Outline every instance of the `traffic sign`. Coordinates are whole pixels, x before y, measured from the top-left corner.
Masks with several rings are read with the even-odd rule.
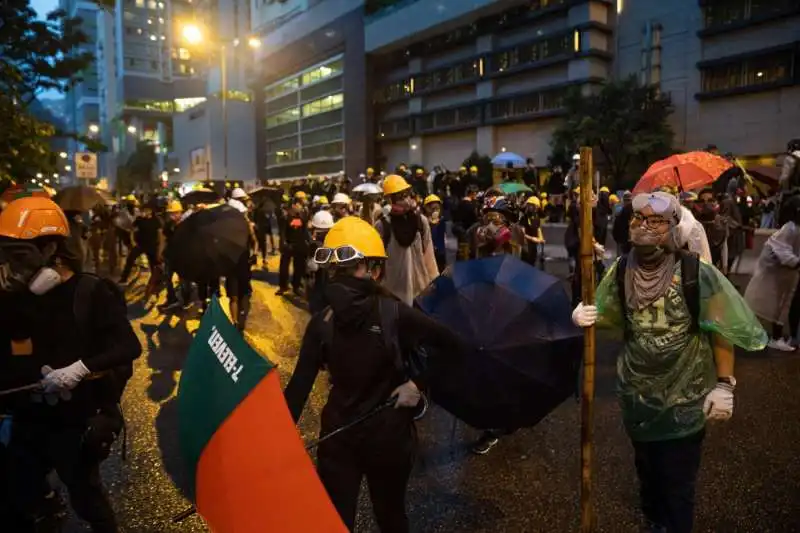
[[[97,168],[97,154],[86,152],[79,152],[75,154],[75,162],[76,178],[93,179],[97,178],[98,169]]]

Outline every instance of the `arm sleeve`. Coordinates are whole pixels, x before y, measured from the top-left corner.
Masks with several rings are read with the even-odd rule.
[[[797,228],[794,223],[790,222],[781,227],[778,231],[771,236],[764,245],[764,249],[761,254],[768,253],[772,259],[776,260],[780,265],[791,268],[796,268],[800,262],[800,258],[795,252],[791,243],[794,241]]]
[[[133,362],[141,355],[142,347],[127,317],[127,311],[118,300],[118,296],[112,293],[110,288],[103,283],[97,283],[95,289],[91,295],[91,309],[89,314],[93,347],[93,355],[83,360],[84,365],[92,372],[101,372]]]
[[[768,338],[767,334],[736,288],[712,265],[701,261],[698,281],[700,292],[700,328],[705,331],[720,335],[732,343],[748,351],[758,351],[763,349],[766,345]]]
[[[794,173],[794,169],[797,163],[797,159],[791,155],[788,155],[784,160],[780,177],[779,182],[783,188],[787,188],[790,179]]]
[[[290,380],[284,392],[286,402],[295,423],[299,420],[320,369],[322,360],[322,346],[317,331],[316,322],[312,319],[307,328],[302,342],[297,364]]]
[[[617,270],[619,266],[619,259],[617,259],[605,274],[596,291],[595,302],[598,312],[598,320],[597,325],[600,327],[608,327],[624,329],[625,325],[625,318],[617,284]]]

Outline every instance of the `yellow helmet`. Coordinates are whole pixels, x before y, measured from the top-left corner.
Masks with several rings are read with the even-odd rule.
[[[543,199],[544,199],[548,198],[548,194],[545,192],[541,192],[540,194],[540,198]]]
[[[359,217],[347,216],[337,221],[325,236],[323,247],[334,249],[345,246],[350,246],[368,258],[374,258],[387,259],[387,254],[381,236],[375,228]]]
[[[300,199],[304,200],[307,199],[307,195],[304,191],[300,190],[302,191],[298,191],[294,194],[294,198],[296,199]]]
[[[474,165],[469,168],[470,172],[476,172],[478,171],[478,167]]]
[[[183,212],[183,207],[180,201],[176,200],[173,200],[169,202],[167,209],[167,213],[179,213]]]
[[[574,193],[579,195],[581,190],[580,186],[576,187],[575,186]]]
[[[599,189],[600,194],[601,193],[608,193],[610,192],[608,187],[606,186],[604,186]]]
[[[467,167],[465,166],[461,166],[460,169],[460,171],[465,172],[467,171]]]
[[[427,205],[430,203],[439,202],[437,203],[442,203],[442,201],[439,196],[438,196],[434,194],[429,194],[424,200],[423,205]]]
[[[291,199],[290,198],[288,194],[283,194],[282,197],[282,201],[287,202]]]
[[[366,173],[369,174],[374,174],[374,169],[372,167],[368,167],[366,170]]]
[[[415,175],[420,175],[424,174],[424,170],[422,168],[418,167],[415,172],[417,174]]]
[[[541,202],[539,198],[535,196],[532,196],[527,199],[526,204],[527,205],[528,204],[533,205],[537,207],[541,207]]]
[[[619,203],[619,197],[615,194],[611,194],[609,197],[609,203],[614,204]]]
[[[410,189],[411,185],[402,177],[395,174],[391,174],[384,179],[383,186],[383,191],[384,195],[392,195]]]
[[[321,196],[318,200],[318,204],[321,205],[328,205],[329,203],[327,196]]]

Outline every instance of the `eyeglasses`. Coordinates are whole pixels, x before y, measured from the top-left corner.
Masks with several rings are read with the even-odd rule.
[[[640,224],[645,224],[651,227],[667,225],[669,224],[669,220],[659,215],[654,215],[646,216],[639,213],[634,213],[632,219],[634,221]]]
[[[319,247],[314,254],[314,262],[320,265],[324,265],[330,263],[332,259],[337,263],[345,263],[363,259],[367,257],[351,245],[346,245],[335,248]]]

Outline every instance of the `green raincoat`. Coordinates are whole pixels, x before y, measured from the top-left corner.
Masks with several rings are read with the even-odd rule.
[[[609,269],[597,290],[598,326],[610,326],[624,329],[627,321],[629,332],[623,349],[617,360],[617,390],[627,432],[633,441],[657,441],[675,439],[690,435],[702,429],[706,422],[703,406],[705,397],[716,385],[716,371],[711,342],[711,332],[746,350],[755,351],[763,349],[767,341],[767,334],[733,285],[712,265],[701,261],[699,273],[700,311],[699,331],[692,332],[692,318],[683,296],[681,280],[681,263],[677,260],[671,285],[666,294],[653,304],[639,311],[632,312],[621,305],[617,285],[617,262]]]

